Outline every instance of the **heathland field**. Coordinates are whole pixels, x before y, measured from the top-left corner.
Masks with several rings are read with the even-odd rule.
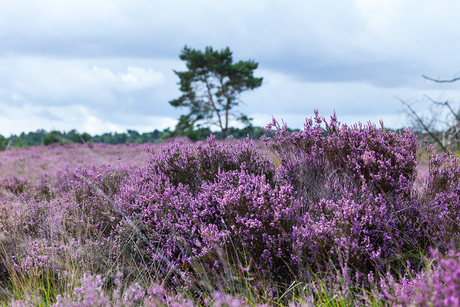
[[[217,141],[212,137],[202,142],[135,145],[76,144],[15,148],[0,152],[0,296],[4,306],[276,306],[458,306],[460,302],[460,256],[459,252],[460,164],[458,157],[449,152],[438,155],[433,148],[421,148],[414,133],[407,129],[399,134],[371,125],[342,126],[333,115],[329,121],[317,116],[307,121],[303,132],[289,131],[274,120],[266,128],[274,136],[259,141],[243,140]]]

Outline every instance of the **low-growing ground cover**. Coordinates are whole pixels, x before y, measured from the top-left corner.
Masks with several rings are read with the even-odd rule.
[[[225,306],[290,305],[361,306],[412,305],[454,306],[459,304],[460,260],[457,250],[459,242],[460,166],[458,157],[450,153],[438,155],[431,147],[427,163],[420,163],[417,137],[408,129],[401,133],[389,132],[372,124],[348,126],[340,124],[333,115],[330,120],[317,116],[306,121],[304,131],[292,132],[275,120],[266,127],[273,137],[255,143],[250,140],[217,142],[212,136],[205,142],[158,145],[117,145],[91,144],[13,149],[0,153],[0,228],[1,236],[0,295],[5,305],[22,306],[155,306],[210,305]]]

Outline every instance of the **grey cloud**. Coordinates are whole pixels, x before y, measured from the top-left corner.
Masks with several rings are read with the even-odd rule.
[[[380,61],[370,61],[362,63],[357,63],[342,61],[328,61],[323,58],[313,57],[308,58],[291,56],[286,56],[285,58],[279,59],[272,59],[265,61],[261,61],[261,66],[293,76],[297,79],[307,82],[365,82],[377,86],[388,88],[402,85],[411,86],[417,78],[421,78],[422,71],[416,64],[404,60]]]
[[[0,53],[9,54],[35,55],[68,59],[120,57],[141,58],[163,58],[176,59],[185,44],[195,48],[203,48],[209,45],[219,48],[230,46],[238,59],[252,58],[259,62],[261,66],[313,82],[334,81],[361,81],[385,87],[403,84],[410,85],[412,79],[427,71],[439,70],[435,74],[452,74],[451,67],[460,66],[456,51],[446,47],[450,36],[453,40],[458,31],[444,27],[452,16],[447,13],[444,19],[424,20],[416,19],[410,14],[407,6],[391,4],[410,15],[398,16],[399,11],[391,11],[382,17],[375,10],[380,8],[362,8],[370,5],[352,1],[328,1],[313,4],[299,1],[288,5],[279,1],[266,2],[262,1],[240,1],[233,4],[211,3],[204,1],[173,1],[144,3],[140,6],[124,0],[114,5],[109,1],[97,1],[93,4],[85,3],[71,5],[67,8],[52,1],[37,1],[29,7],[19,9],[12,6],[5,8],[3,16],[9,23],[0,34],[2,41]],[[426,3],[420,7],[430,9]],[[39,14],[31,14],[31,10],[36,10]],[[432,58],[433,52],[440,56]],[[424,16],[431,16],[425,11]]]
[[[187,110],[173,109],[167,102],[179,96],[178,81],[172,70],[185,70],[185,64],[177,58],[184,45],[200,49],[209,46],[219,49],[229,46],[234,53],[235,61],[252,59],[261,64],[255,74],[265,78],[265,84],[254,92],[243,94],[241,98],[248,104],[240,109],[248,114],[259,114],[262,110],[279,114],[309,114],[316,108],[324,109],[324,114],[335,110],[347,116],[373,117],[377,114],[393,115],[401,110],[401,106],[393,96],[398,95],[404,99],[438,91],[453,91],[452,99],[459,99],[457,84],[441,85],[421,79],[421,75],[448,78],[460,70],[459,46],[456,41],[460,34],[458,27],[454,27],[460,5],[447,0],[436,2],[421,2],[417,6],[401,1],[295,1],[287,4],[283,1],[246,1],[219,2],[178,0],[141,2],[100,0],[68,2],[48,0],[29,0],[27,7],[19,2],[0,2],[0,88],[6,89],[0,96],[0,102],[11,107],[53,107],[83,106],[99,127],[109,127],[113,123],[129,126],[144,122],[148,127],[149,115],[159,118],[176,118]],[[151,81],[129,83],[129,67],[137,67],[136,76],[147,75],[154,78],[155,72],[164,75],[163,83]]]

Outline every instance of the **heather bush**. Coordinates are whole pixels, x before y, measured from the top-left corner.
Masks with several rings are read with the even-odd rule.
[[[150,171],[156,174],[163,174],[169,179],[172,184],[177,186],[180,183],[189,187],[193,193],[200,189],[202,182],[211,182],[215,180],[218,173],[223,172],[237,170],[244,170],[259,175],[264,175],[271,182],[275,172],[272,162],[266,157],[261,154],[256,146],[247,139],[244,141],[233,142],[226,144],[221,144],[217,143],[214,136],[210,136],[205,142],[199,142],[195,144],[184,144],[174,143],[168,146],[164,146],[158,154],[151,155],[149,162],[149,167]]]
[[[297,261],[292,255],[290,233],[297,217],[298,203],[294,198],[293,189],[288,185],[279,186],[274,180],[275,169],[273,164],[268,158],[261,155],[257,147],[248,140],[225,145],[219,144],[211,137],[204,143],[199,143],[195,146],[174,144],[167,146],[152,156],[146,168],[132,171],[121,193],[120,205],[126,215],[120,232],[120,240],[125,242],[125,237],[133,232],[131,223],[135,223],[137,230],[143,233],[150,244],[138,242],[133,247],[133,252],[155,263],[163,263],[162,267],[166,269],[163,275],[170,274],[171,270],[182,270],[178,277],[190,276],[192,267],[203,267],[207,274],[218,274],[223,272],[225,263],[234,266],[251,264],[266,277],[278,279],[292,275],[288,267]],[[245,254],[249,259],[237,260]],[[145,252],[138,246],[145,246]],[[224,260],[219,253],[225,254]]]
[[[415,134],[407,128],[403,134],[386,131],[383,127],[379,129],[374,125],[370,123],[366,125],[358,124],[350,127],[337,121],[335,114],[331,118],[330,123],[315,110],[315,117],[306,119],[303,131],[289,132],[286,123],[282,126],[274,119],[266,128],[267,132],[272,133],[272,138],[264,138],[270,148],[277,153],[281,164],[276,173],[281,179],[290,182],[304,199],[307,212],[309,202],[317,202],[323,199],[340,200],[344,194],[352,193],[358,196],[363,187],[375,195],[379,194],[384,195],[391,200],[397,198],[398,194],[409,193],[416,176],[417,157],[416,152],[418,143]]]
[[[0,186],[6,190],[17,196],[21,195],[26,190],[27,184],[27,179],[19,177],[12,175],[8,175],[10,176],[5,176],[0,182]]]
[[[128,170],[122,166],[115,168],[105,165],[97,167],[57,170],[55,178],[42,179],[37,183],[35,191],[42,196],[44,184],[48,189],[47,193],[53,197],[31,197],[24,191],[20,196],[15,196],[2,204],[2,209],[0,229],[12,235],[13,238],[1,243],[8,249],[10,264],[15,270],[26,272],[33,271],[52,271],[56,278],[60,279],[70,264],[84,270],[89,270],[95,273],[107,271],[118,262],[126,262],[118,256],[119,248],[111,236],[121,218],[120,212],[113,207],[112,200],[119,192],[119,187]]]
[[[102,166],[75,170],[72,182],[72,187],[70,191],[75,200],[78,209],[77,214],[86,218],[88,223],[96,228],[101,229],[111,230],[110,224],[116,223],[120,218],[118,211],[113,205],[113,201],[116,199],[120,192],[121,187],[124,182],[125,178],[128,174],[128,169],[122,167],[114,168],[103,164]],[[92,219],[90,223],[89,219]]]
[[[307,271],[313,266],[321,270],[342,267],[363,273],[374,270],[383,270],[389,262],[399,262],[398,255],[404,255],[426,240],[421,230],[418,203],[411,193],[416,176],[416,158],[417,142],[416,137],[409,129],[400,134],[376,128],[374,124],[347,126],[339,123],[334,114],[329,122],[316,113],[316,117],[307,119],[303,132],[289,132],[286,125],[281,126],[274,120],[266,128],[274,137],[265,139],[270,147],[276,152],[280,160],[280,165],[277,171],[277,179],[293,186],[300,200],[302,213],[301,222],[294,227],[295,247],[306,267]]]
[[[197,215],[199,224],[201,225],[200,234],[208,245],[207,249],[211,248],[215,249],[211,243],[218,242],[216,246],[222,248],[230,253],[237,249],[242,254],[247,254],[250,259],[249,264],[254,265],[256,270],[260,271],[262,275],[274,280],[290,280],[296,270],[298,260],[292,248],[292,228],[298,223],[299,209],[299,204],[295,197],[292,187],[288,185],[272,187],[269,181],[263,176],[248,173],[244,171],[233,171],[219,174],[216,183],[203,186],[203,192],[199,200]],[[232,256],[238,258],[238,254]]]

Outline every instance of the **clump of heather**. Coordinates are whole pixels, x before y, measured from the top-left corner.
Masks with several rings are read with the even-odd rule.
[[[199,142],[195,144],[185,144],[175,143],[169,146],[163,146],[158,153],[150,156],[148,170],[157,174],[162,174],[169,178],[172,184],[176,186],[180,183],[187,186],[193,191],[199,190],[203,182],[213,182],[219,172],[242,170],[258,175],[264,175],[271,182],[275,173],[273,163],[266,156],[262,155],[253,142],[248,139],[242,142],[236,141],[225,144],[217,143],[214,136],[210,136],[205,142]],[[155,153],[151,149],[150,153]]]
[[[427,265],[425,270],[417,274],[413,270],[404,276],[397,282],[391,274],[387,274],[380,282],[381,291],[381,295],[386,301],[395,306],[422,306],[451,307],[460,306],[460,253],[451,251],[446,256],[442,256],[439,252],[431,251],[431,257],[426,259]]]
[[[426,225],[425,228],[428,233],[432,245],[444,252],[453,249],[458,250],[460,241],[459,233],[460,211],[460,159],[449,150],[442,154],[438,155],[433,147],[429,147],[429,172],[419,194]]]
[[[229,252],[235,249],[240,249],[241,254],[248,254],[247,264],[255,264],[256,268],[265,276],[275,280],[289,280],[293,276],[298,260],[292,247],[292,229],[298,223],[299,209],[299,203],[291,186],[287,185],[276,185],[274,189],[265,177],[245,172],[232,171],[220,174],[215,183],[203,186],[203,193],[200,195],[196,217],[202,227],[200,233],[210,248],[218,242],[220,247]],[[216,260],[216,251],[210,250],[207,256],[213,255]]]
[[[295,132],[289,132],[285,123],[282,127],[275,119],[266,128],[267,132],[274,134],[272,138],[264,138],[270,148],[276,152],[280,159],[281,166],[277,169],[277,174],[281,179],[291,183],[304,199],[305,207],[310,202],[317,202],[323,199],[339,200],[344,195],[351,193],[358,195],[363,188],[375,195],[379,194],[384,195],[391,200],[396,200],[399,194],[408,194],[416,176],[417,157],[416,152],[418,143],[414,133],[407,128],[403,134],[392,132],[387,132],[383,127],[379,129],[373,124],[348,126],[339,122],[334,114],[329,122],[315,111],[315,118],[307,118],[303,131]]]
[[[1,179],[0,184],[3,188],[17,196],[21,195],[25,190],[27,185],[27,179],[15,176],[11,174],[9,174]]]
[[[282,126],[275,120],[266,127],[267,131],[273,134],[273,138],[266,138],[267,143],[277,154],[280,160],[280,166],[277,170],[277,179],[293,186],[301,203],[301,221],[293,228],[294,246],[308,271],[313,266],[321,270],[332,268],[346,268],[354,272],[366,273],[375,270],[383,271],[387,264],[393,261],[399,262],[396,255],[403,255],[424,240],[420,227],[418,204],[411,192],[416,177],[417,151],[417,141],[414,133],[406,129],[403,134],[388,132],[384,128],[378,129],[374,124],[348,126],[337,121],[335,113],[329,122],[315,111],[315,117],[307,119],[304,130],[299,132],[289,132],[286,125]]]
[[[291,186],[287,184],[279,185],[275,180],[275,169],[273,163],[256,148],[249,140],[230,143],[226,145],[216,143],[215,138],[211,137],[204,143],[199,143],[195,146],[174,144],[163,148],[152,156],[147,166],[132,172],[121,191],[120,206],[125,215],[120,232],[121,242],[132,229],[145,235],[144,242],[138,242],[132,247],[134,252],[155,263],[162,263],[161,267],[165,268],[163,275],[168,274],[180,279],[189,278],[191,273],[190,269],[200,267],[208,274],[223,274],[227,265],[236,267],[250,265],[264,276],[277,279],[285,279],[293,273],[288,268],[299,260],[293,256],[291,232],[298,216],[299,203]]]
[[[114,230],[122,217],[120,213],[113,205],[113,201],[119,193],[120,187],[129,169],[123,166],[113,167],[103,165],[98,167],[94,166],[56,171],[56,177],[49,180],[49,188],[53,195],[49,199],[41,197],[29,197],[28,191],[1,203],[0,220],[0,230],[6,239],[1,241],[3,258],[7,258],[10,267],[19,272],[52,272],[53,279],[62,279],[68,274],[69,266],[76,267],[77,271],[86,270],[96,273],[104,272],[121,263],[128,265],[121,255],[120,248],[113,239]],[[7,274],[2,274],[2,280],[8,279]]]

